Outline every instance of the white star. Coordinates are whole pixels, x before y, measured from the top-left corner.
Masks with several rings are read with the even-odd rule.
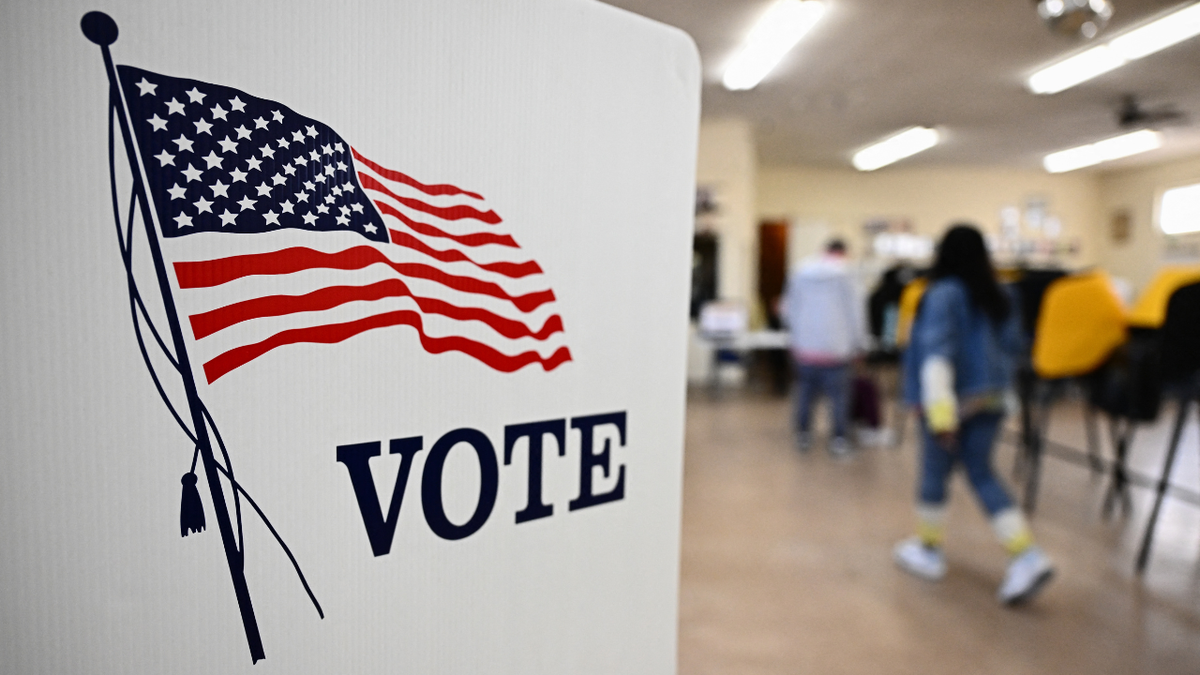
[[[228,197],[228,185],[224,184],[219,179],[211,186],[214,196],[214,198],[219,196],[224,197]]]
[[[319,153],[315,150],[309,152],[310,162],[320,163],[320,157]]]
[[[339,186],[335,186],[331,191],[334,195],[339,195],[339,197],[342,193],[342,188]]]
[[[172,200],[177,199],[183,199],[186,195],[186,187],[180,186],[177,181],[174,187],[167,190],[170,195]]]
[[[308,213],[303,216],[303,221],[304,219],[305,224],[311,225],[316,222],[317,218],[314,214]]]
[[[263,129],[267,128],[268,123],[265,119],[260,116],[254,120],[255,125],[257,129]]]
[[[285,138],[281,137],[277,142],[280,149],[285,149],[289,146],[290,142]]]
[[[337,170],[342,171],[344,172],[348,170],[347,166],[344,162],[340,161],[336,163],[336,166]]]
[[[156,113],[153,117],[146,120],[151,124],[155,131],[161,130],[165,129],[167,125],[166,121],[161,119]]]
[[[195,169],[190,163],[187,169],[183,170],[182,172],[189,182],[198,180],[203,172],[199,169]]]
[[[135,83],[139,90],[139,95],[143,96],[148,94],[152,95],[156,95],[155,90],[158,85],[150,83],[144,76],[139,83]]]
[[[218,215],[222,222],[222,227],[232,224],[236,223],[236,214],[231,213],[227,208],[224,213]]]
[[[279,122],[283,122],[284,117],[280,111],[276,110],[272,112],[272,117],[273,121]]]
[[[345,147],[343,143],[339,142],[337,143],[336,143],[334,147],[339,153],[344,152]]]
[[[206,95],[202,93],[194,86],[193,89],[185,92],[188,96],[191,103],[202,103],[202,102]]]
[[[206,163],[208,169],[215,168],[221,168],[223,158],[219,157],[212,149],[207,156],[202,158]]]
[[[166,102],[166,104],[169,109],[169,114],[179,114],[184,115],[184,104],[179,102],[173,97],[170,102]]]
[[[231,173],[231,178],[233,183],[240,182],[245,182],[248,173],[235,168]]]
[[[194,203],[194,206],[198,209],[198,213],[203,213],[205,212],[212,213],[211,206],[213,202],[208,200],[201,196],[199,200]]]
[[[296,168],[292,165],[289,164],[284,167],[284,171],[288,176],[296,174]]]
[[[227,116],[228,112],[218,103],[217,105],[210,109],[214,119],[227,120]]]
[[[264,218],[267,224],[279,225],[278,219],[280,214],[275,213],[272,209],[264,214]]]
[[[247,158],[248,170],[259,170],[262,161],[253,157]]]
[[[335,203],[336,199],[333,195],[327,195],[325,198],[324,202],[327,204],[331,204]]]
[[[326,214],[329,212],[329,207],[324,204],[319,204],[316,208],[317,213]]]
[[[282,185],[286,183],[286,179],[282,173],[278,173],[272,177],[272,181],[274,185]]]
[[[273,158],[275,152],[268,143],[260,148],[260,152],[263,157],[268,157]]]
[[[318,134],[314,126],[311,125],[306,127],[305,133],[309,136],[315,138]]]
[[[331,165],[326,165],[324,169],[325,175],[333,177],[335,173],[335,168]]]
[[[303,202],[307,202],[309,196],[307,192],[297,192],[296,195],[297,200]]]
[[[249,197],[242,197],[244,198],[237,202],[243,212],[244,211],[253,208],[257,200],[250,199]]]
[[[256,187],[256,190],[259,196],[269,196],[271,192],[272,187],[264,183]]]
[[[244,111],[245,104],[239,99],[241,98],[234,96],[236,97],[229,101],[232,111]]]
[[[180,212],[173,220],[177,223],[179,227],[188,227],[192,226],[192,217]]]
[[[354,184],[349,181],[341,186],[344,194],[352,194],[356,188]]]
[[[377,227],[372,224],[368,223],[364,225],[364,229],[369,233],[374,233],[377,231]]]
[[[329,144],[325,144],[321,146],[321,153],[324,155],[328,155],[333,154],[333,149]]]
[[[338,207],[341,215],[345,216],[349,216],[350,212],[350,208],[344,205]]]
[[[160,152],[160,154],[153,156],[160,161],[160,166],[165,166],[169,164],[174,166],[174,155],[169,154],[165,149]]]
[[[227,136],[224,140],[217,141],[221,147],[223,153],[236,152],[238,143]]]
[[[306,191],[310,191],[315,189],[315,185],[310,181],[305,181],[305,183],[303,184]]]
[[[317,182],[318,183],[324,183],[326,179],[324,175],[322,174],[318,174],[313,177],[313,180]]]
[[[173,141],[177,145],[180,152],[186,151],[191,152],[193,149],[193,142],[181,134],[181,136]]]
[[[247,129],[244,125],[242,125],[235,129],[239,139],[245,139],[250,137],[251,131]]]
[[[351,209],[356,213],[363,213],[363,207],[361,203],[355,203],[351,204]]]
[[[294,206],[290,200],[287,200],[281,203],[282,213],[294,214]]]
[[[194,122],[198,134],[202,133],[211,135],[210,129],[211,129],[213,125],[202,118]]]
[[[293,142],[304,142],[304,137],[302,132],[298,131],[293,131]]]
[[[335,219],[338,224],[344,226],[349,224],[349,220],[346,216],[340,215]]]

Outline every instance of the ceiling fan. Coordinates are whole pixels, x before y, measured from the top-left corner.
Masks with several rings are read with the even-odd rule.
[[[1116,112],[1118,126],[1123,129],[1154,128],[1165,126],[1179,125],[1188,123],[1187,115],[1170,104],[1149,108],[1142,105],[1135,94],[1125,94],[1122,98]]]

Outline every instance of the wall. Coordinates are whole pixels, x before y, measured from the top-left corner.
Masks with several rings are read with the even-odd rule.
[[[1115,275],[1129,279],[1137,289],[1144,286],[1163,262],[1196,262],[1195,252],[1200,243],[1200,235],[1193,234],[1180,237],[1168,237],[1160,231],[1154,219],[1156,205],[1163,189],[1200,182],[1200,156],[1153,166],[1106,173],[1098,177],[1100,189],[1101,226],[1098,231],[1099,251],[1098,262]],[[1129,238],[1123,242],[1114,241],[1110,229],[1113,216],[1123,209],[1130,215]]]
[[[1095,236],[1102,212],[1098,207],[1099,191],[1096,176],[1083,173],[1049,175],[1041,171],[973,167],[959,168],[887,168],[867,174],[850,169],[802,167],[760,167],[757,179],[757,207],[759,217],[787,217],[804,232],[844,236],[858,255],[863,253],[866,242],[861,225],[873,218],[908,219],[916,233],[938,236],[951,221],[964,220],[974,222],[993,235],[999,232],[1001,209],[1006,206],[1022,206],[1029,197],[1042,196],[1048,201],[1048,212],[1062,220],[1061,241],[1078,240],[1081,246],[1079,254],[1062,256],[1062,262],[1072,267],[1096,262],[1099,248]],[[788,257],[794,260],[818,247],[823,236],[799,237]]]
[[[697,167],[697,186],[712,188],[716,194],[719,208],[717,212],[699,219],[698,228],[714,230],[719,236],[718,293],[721,298],[748,301],[754,297],[753,288],[756,278],[756,192],[755,187],[757,160],[752,128],[748,122],[738,119],[706,119],[701,123]]]

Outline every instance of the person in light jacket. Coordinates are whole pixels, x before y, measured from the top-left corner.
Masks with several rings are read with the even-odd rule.
[[[790,273],[781,305],[781,314],[790,331],[790,349],[795,366],[799,388],[796,404],[795,419],[799,447],[805,451],[811,444],[811,411],[817,396],[822,393],[829,398],[833,431],[828,451],[842,458],[851,451],[848,439],[850,386],[852,374],[852,363],[867,347],[864,300],[856,287],[847,265],[845,242],[834,238],[826,246],[823,254],[805,260]]]
[[[917,502],[918,534],[896,545],[893,558],[902,569],[930,581],[944,577],[947,566],[942,548],[948,481],[954,467],[961,464],[981,506],[986,510],[996,535],[1012,558],[997,597],[1004,604],[1017,604],[1033,598],[1055,572],[1047,555],[1035,544],[1029,526],[991,467],[995,439],[1003,419],[1017,359],[1024,347],[1015,297],[997,282],[981,233],[971,225],[955,225],[946,233],[939,246],[928,286],[917,311],[903,361],[905,401],[919,410],[923,443]]]

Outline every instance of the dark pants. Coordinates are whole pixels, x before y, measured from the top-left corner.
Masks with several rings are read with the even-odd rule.
[[[957,447],[952,451],[946,449],[932,436],[922,419],[923,457],[918,499],[923,503],[933,505],[945,504],[947,496],[947,483],[956,464],[961,463],[965,470],[969,481],[980,503],[990,516],[1012,506],[1013,502],[1008,493],[993,472],[991,462],[994,441],[1003,418],[1000,413],[979,413],[963,421],[958,430]]]
[[[818,395],[823,394],[829,398],[833,427],[833,437],[846,438],[849,424],[849,403],[851,372],[850,364],[822,365],[796,364],[796,370],[799,387],[795,420],[796,428],[802,433],[809,432],[811,425],[811,411]]]

